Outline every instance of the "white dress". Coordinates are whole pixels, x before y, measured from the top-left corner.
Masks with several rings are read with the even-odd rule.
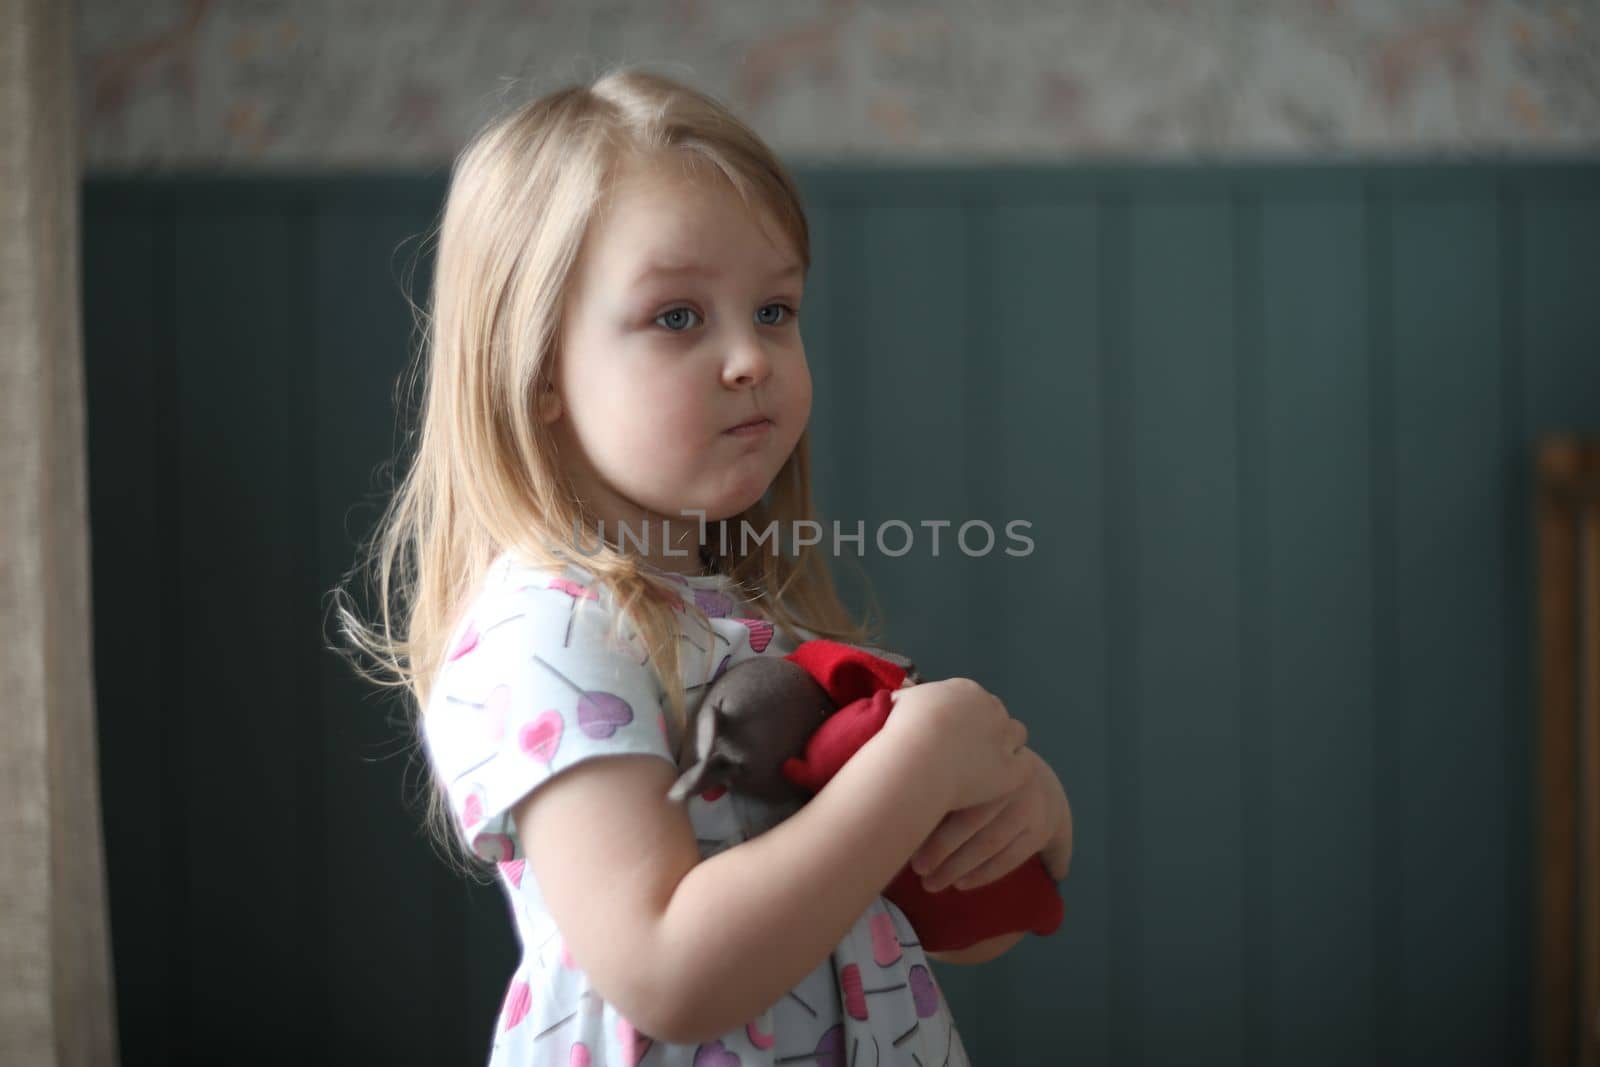
[[[448,796],[456,827],[477,855],[496,862],[521,946],[521,962],[509,981],[493,1036],[491,1067],[634,1065],[721,1067],[800,1063],[831,1067],[968,1065],[967,1057],[928,960],[903,912],[880,896],[826,959],[792,991],[741,1028],[699,1046],[666,1044],[639,1032],[595,991],[568,954],[525,858],[510,812],[515,803],[554,774],[588,758],[643,752],[675,763],[677,744],[665,718],[662,685],[634,631],[625,624],[617,639],[606,636],[613,608],[609,594],[574,560],[559,572],[500,556],[451,639],[448,662],[435,683],[422,727],[433,774]],[[684,597],[711,617],[713,639],[692,624],[681,637],[686,710],[694,710],[708,680],[748,657],[786,655],[794,647],[725,576],[675,577]],[[770,829],[794,810],[731,793],[691,797],[687,809],[704,859]]]

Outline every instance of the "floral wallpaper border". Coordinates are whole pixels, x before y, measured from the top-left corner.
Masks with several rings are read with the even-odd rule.
[[[89,170],[419,167],[447,162],[474,128],[500,106],[626,61],[677,75],[725,100],[792,161],[919,161],[1576,155],[1600,149],[1600,3],[1527,0],[1024,0],[912,2],[695,0],[189,0],[76,0],[85,160]]]

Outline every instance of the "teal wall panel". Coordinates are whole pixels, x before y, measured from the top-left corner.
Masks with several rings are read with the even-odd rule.
[[[1138,850],[1133,881],[1138,913],[1140,1063],[1238,1063],[1242,1060],[1243,822],[1240,743],[1239,452],[1237,437],[1237,303],[1232,205],[1226,198],[1156,195],[1131,204],[1128,344],[1133,492],[1128,526],[1133,582],[1128,591],[1135,622],[1130,703],[1118,712],[1133,719],[1136,793],[1118,801],[1136,804]]]
[[[813,385],[812,415],[808,425],[814,504],[819,512],[833,515],[846,474],[841,439],[844,427],[850,423],[860,386],[837,360],[817,356],[832,352],[833,336],[847,327],[839,320],[849,312],[839,304],[847,282],[844,271],[851,256],[846,253],[854,223],[842,203],[822,212],[813,204],[810,220],[811,261],[798,319],[807,354]]]
[[[170,285],[171,228],[156,195],[127,201],[112,195],[101,200],[106,216],[83,230],[83,269],[87,280],[103,279],[83,320],[91,415],[85,430],[92,476],[93,639],[104,845],[111,890],[108,901],[121,1049],[138,1051],[144,1062],[173,1062],[173,1015],[187,998],[177,987],[188,975],[180,955],[188,946],[175,930],[183,915],[176,882],[186,876],[177,776],[168,755],[184,736],[165,691],[174,679],[173,658],[178,648],[175,588],[167,578],[176,469],[170,464],[174,398],[170,328],[174,300]]]
[[[1046,755],[1070,789],[1077,839],[1067,917],[1060,932],[1049,940],[1030,939],[982,972],[981,1039],[985,1046],[1065,1052],[1086,1062],[1108,1062],[1112,1022],[1110,977],[1111,909],[1109,806],[1113,793],[1106,758],[1108,735],[1106,600],[1102,390],[1104,386],[1100,256],[1103,215],[1092,198],[981,204],[974,211],[974,259],[991,267],[974,285],[979,330],[972,354],[983,415],[974,438],[980,489],[974,496],[974,516],[991,522],[1005,547],[1024,552],[1026,545],[1005,536],[1007,522],[1025,520],[1033,554],[1020,558],[1000,552],[971,561],[982,578],[977,606],[983,621],[962,633],[985,651],[983,679],[1029,727],[1031,746]],[[1055,603],[1038,596],[1040,588],[1058,592]]]
[[[1002,695],[1068,788],[1078,835],[1064,928],[980,968],[943,968],[940,976],[978,1063],[1514,1063],[1526,1058],[1532,895],[1531,453],[1541,433],[1600,430],[1600,312],[1591,294],[1600,229],[1600,169],[1587,164],[1412,167],[849,169],[803,172],[815,254],[801,321],[814,378],[813,461],[821,517],[867,528],[865,556],[837,568],[850,600],[882,606],[889,637],[936,675],[971,674]],[[400,285],[414,258],[420,303],[442,180],[417,178],[91,179],[85,189],[84,267],[97,693],[119,1020],[125,1063],[202,1063],[243,1024],[262,1036],[240,1061],[481,1062],[515,953],[500,892],[454,878],[418,834],[424,771],[396,701],[369,693],[323,648],[325,600],[381,506],[388,464],[403,447],[392,405],[416,335]],[[884,557],[872,534],[890,518],[911,526],[912,551]],[[962,553],[956,530],[978,519],[999,536],[989,556]],[[1005,556],[1009,520],[1030,522],[1031,554]]]
[[[185,862],[170,889],[182,920],[170,931],[176,953],[173,1050],[181,1060],[237,1041],[239,1004],[284,1022],[257,1035],[261,1055],[290,1060],[311,1036],[297,990],[282,977],[310,969],[320,953],[312,924],[319,902],[304,892],[305,818],[310,812],[299,782],[315,766],[297,757],[296,748],[315,748],[317,706],[306,683],[316,665],[318,637],[296,631],[298,602],[315,595],[312,570],[302,565],[316,513],[304,479],[314,455],[296,429],[305,418],[307,366],[291,355],[303,341],[306,320],[283,309],[306,307],[303,219],[270,212],[239,212],[179,204],[173,217],[173,288],[190,312],[173,318],[177,488],[175,513],[164,518],[174,566],[166,573],[180,605],[170,674],[158,689],[158,715],[182,731],[168,754]]]
[[[1243,454],[1253,456],[1246,524],[1247,682],[1241,723],[1246,763],[1247,915],[1255,915],[1246,970],[1260,1062],[1322,1064],[1377,1062],[1373,992],[1378,952],[1373,834],[1377,820],[1374,717],[1370,714],[1373,681],[1372,430],[1364,201],[1359,190],[1263,196],[1246,259],[1261,299],[1241,352],[1248,353],[1250,388],[1240,394],[1251,432]]]
[[[1504,652],[1510,640],[1501,577],[1505,548],[1499,508],[1508,488],[1502,456],[1508,442],[1501,377],[1502,341],[1496,213],[1492,187],[1456,189],[1453,182],[1441,189],[1406,190],[1391,209],[1392,341],[1390,368],[1394,494],[1392,521],[1394,568],[1388,638],[1392,685],[1380,693],[1387,741],[1395,747],[1392,778],[1383,783],[1395,822],[1388,861],[1399,885],[1401,941],[1396,948],[1404,1017],[1398,1024],[1402,1060],[1506,1061],[1510,1053],[1502,1007],[1508,999],[1505,801],[1509,785],[1500,747],[1504,737]],[[1471,1029],[1460,1025],[1464,1016],[1481,1020]]]
[[[318,788],[322,825],[313,869],[325,958],[317,976],[317,997],[324,1009],[318,1025],[330,1058],[354,1063],[370,1057],[376,1039],[387,1057],[446,1058],[483,1047],[516,955],[506,947],[498,893],[457,880],[418,839],[414,816],[394,817],[403,799],[420,812],[423,766],[397,727],[405,709],[364,689],[339,660],[327,655],[318,659]],[[301,368],[311,375],[314,412],[300,427],[317,460],[308,471],[316,499],[315,560],[318,592],[331,588],[352,559],[351,538],[374,521],[383,502],[373,456],[389,455],[397,447],[390,402],[400,359],[413,337],[414,315],[400,289],[419,247],[413,234],[433,205],[392,199],[362,205],[318,200],[308,203],[310,313]],[[405,892],[355,892],[352,887],[377,885],[384,880],[405,887]],[[398,930],[415,929],[416,945],[391,949]],[[372,1033],[373,1017],[391,1020],[382,1036]],[[418,995],[434,989],[465,990],[467,995]],[[340,1010],[354,999],[358,1010]]]

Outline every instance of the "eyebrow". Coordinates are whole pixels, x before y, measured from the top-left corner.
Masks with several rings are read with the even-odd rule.
[[[715,278],[720,276],[720,272],[697,264],[673,264],[662,262],[656,262],[647,265],[634,280],[635,287],[655,277],[672,277],[695,276]],[[791,262],[770,276],[773,282],[793,277],[803,277],[804,273],[802,265],[798,262]]]

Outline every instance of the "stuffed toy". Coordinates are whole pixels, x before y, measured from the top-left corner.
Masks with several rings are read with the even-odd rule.
[[[688,765],[668,795],[681,804],[694,794],[726,788],[770,802],[801,801],[819,791],[862,745],[881,729],[892,709],[890,694],[905,683],[921,682],[911,661],[890,652],[814,638],[784,657],[755,657],[729,668],[713,680],[687,728],[680,766]],[[1003,877],[971,890],[946,889],[930,894],[909,864],[898,872],[883,894],[906,914],[926,951],[955,951],[1001,935],[1027,931],[1046,936],[1058,928],[1064,911],[1060,893],[1038,854]]]

